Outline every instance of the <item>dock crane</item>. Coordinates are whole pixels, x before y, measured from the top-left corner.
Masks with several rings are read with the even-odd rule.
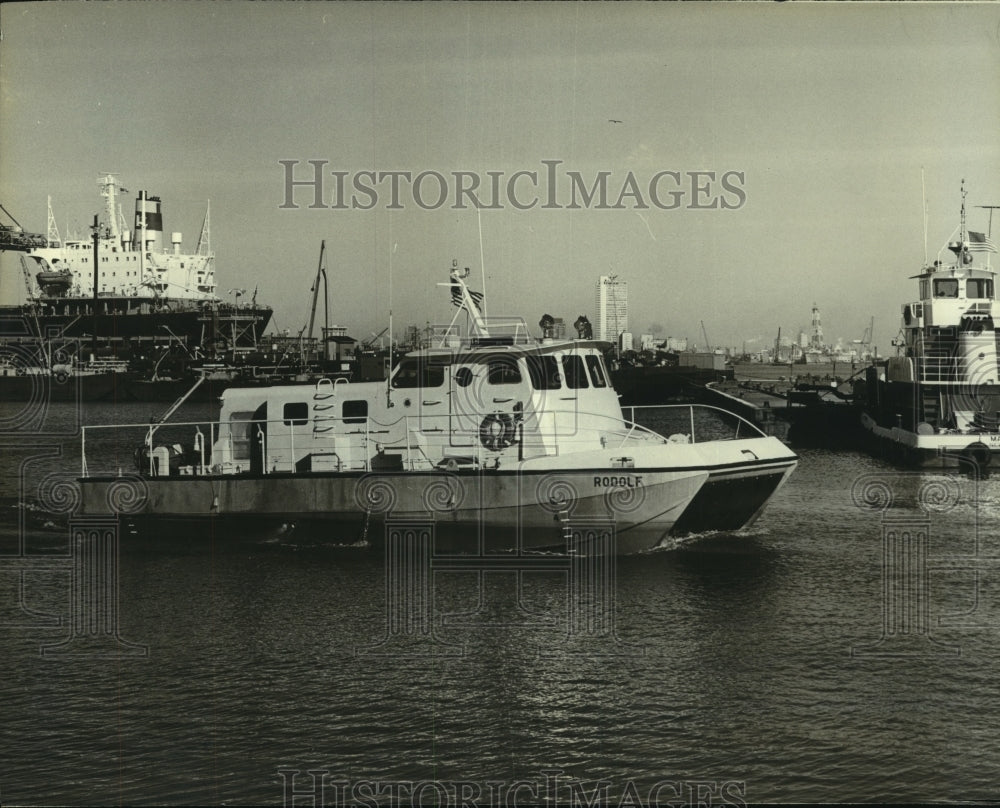
[[[371,337],[362,344],[362,348],[366,350],[372,348],[375,342],[384,334],[388,331],[388,327],[386,327],[376,334],[373,331]]]
[[[312,340],[315,316],[319,291],[319,284],[322,276],[324,295],[324,336],[329,325],[329,321],[328,306],[329,308],[327,277],[325,262],[325,240],[322,240],[319,261],[316,278],[311,290],[313,295],[308,329],[307,340]]]
[[[705,343],[705,350],[711,352],[711,346],[708,339],[707,334],[703,320],[700,320],[702,333]]]
[[[857,340],[852,340],[852,343],[859,345],[864,349],[870,349],[873,338],[874,320],[874,316],[872,316],[869,324],[866,328],[861,338]]]

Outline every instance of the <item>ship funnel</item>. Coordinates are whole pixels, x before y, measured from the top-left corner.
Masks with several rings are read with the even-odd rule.
[[[136,201],[136,207],[135,224],[133,234],[133,249],[141,249],[145,252],[159,252],[162,247],[162,221],[161,202],[160,198],[147,196],[145,191],[141,191]]]
[[[180,254],[182,239],[182,234],[179,232],[173,232],[171,235],[171,243],[173,248],[173,252],[176,256]]]

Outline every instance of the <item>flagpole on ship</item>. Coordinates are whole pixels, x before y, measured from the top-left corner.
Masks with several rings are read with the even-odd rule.
[[[477,211],[479,235],[479,240],[482,278],[482,313],[484,318],[488,317],[487,312],[486,294],[485,267],[483,240],[482,232],[481,213],[481,209],[477,203]]]

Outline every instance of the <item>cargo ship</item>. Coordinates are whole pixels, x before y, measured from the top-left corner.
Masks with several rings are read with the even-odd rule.
[[[162,199],[140,190],[136,198],[133,226],[130,230],[121,211],[120,195],[125,192],[114,174],[105,174],[97,180],[104,203],[104,216],[96,218],[91,239],[61,239],[50,207],[48,232],[43,239],[24,239],[18,244],[4,242],[5,249],[19,251],[26,292],[24,305],[0,307],[0,340],[21,344],[38,343],[40,362],[45,363],[50,353],[46,345],[76,343],[98,355],[89,357],[125,361],[155,345],[173,344],[211,357],[233,349],[253,350],[270,321],[272,309],[256,303],[256,294],[244,301],[245,291],[238,289],[233,303],[222,301],[216,293],[214,254],[210,249],[208,211],[194,253],[183,253],[181,232],[171,232],[169,248],[164,246]],[[77,355],[71,364],[79,364],[85,357]]]

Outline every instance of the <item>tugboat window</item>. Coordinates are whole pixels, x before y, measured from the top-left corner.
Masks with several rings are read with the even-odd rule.
[[[607,383],[601,361],[599,357],[590,353],[586,358],[587,365],[590,371],[591,379],[594,387],[599,388],[606,387]]]
[[[295,403],[285,403],[283,409],[283,421],[285,425],[305,425],[308,420],[308,404],[304,402],[297,402]]]
[[[560,389],[561,383],[557,362],[554,356],[547,355],[545,356],[529,356],[525,357],[532,387],[539,390]]]
[[[344,401],[342,407],[342,415],[345,424],[358,423],[363,423],[367,420],[368,412],[368,402],[365,400],[351,400],[349,401]]]
[[[514,359],[505,357],[490,360],[488,366],[488,382],[492,385],[517,384],[521,382],[521,375]]]
[[[578,355],[573,354],[562,356],[562,364],[567,386],[572,389],[586,388],[589,386],[587,376],[582,358]]]
[[[992,299],[993,295],[992,281],[988,279],[969,279],[966,283],[966,298]]]
[[[958,279],[938,279],[934,281],[935,297],[942,298],[958,298]]]
[[[461,367],[456,371],[455,378],[456,384],[461,387],[466,387],[472,382],[473,376],[472,370],[467,367]]]

